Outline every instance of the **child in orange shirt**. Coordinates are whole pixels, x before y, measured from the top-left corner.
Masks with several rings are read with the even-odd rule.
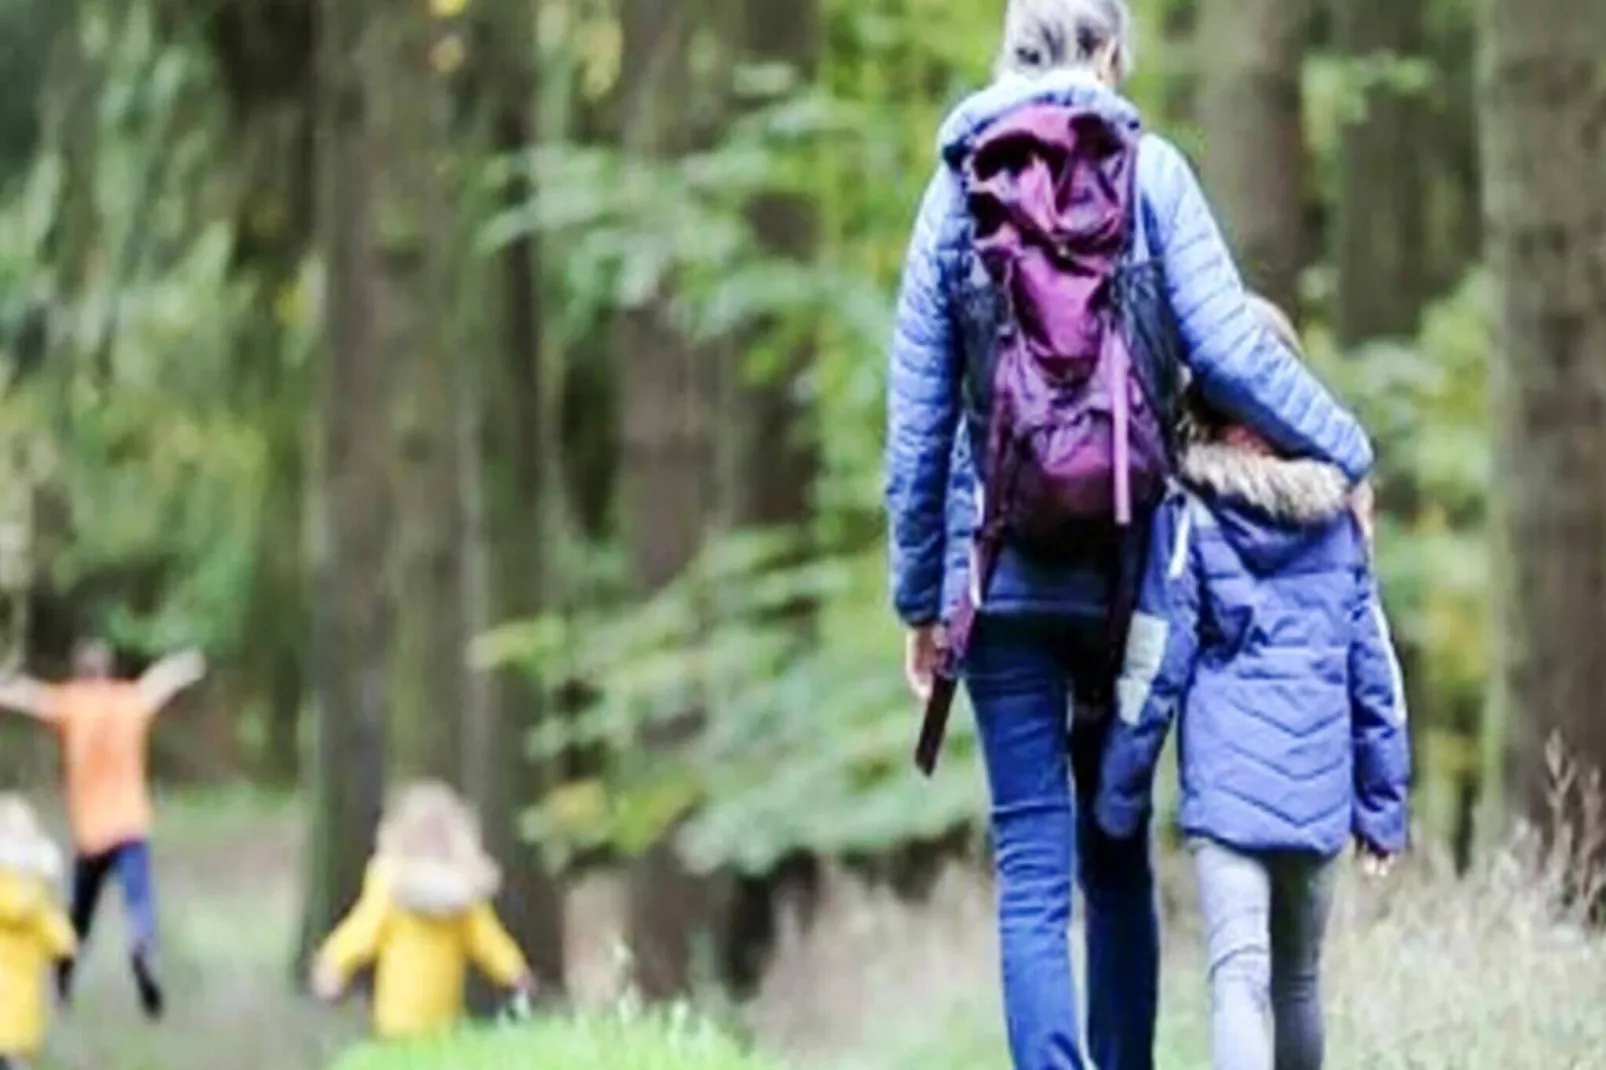
[[[71,921],[79,943],[87,941],[105,879],[114,872],[120,884],[131,929],[131,963],[143,1010],[153,1019],[162,1015],[164,999],[155,964],[157,920],[149,852],[152,811],[146,775],[146,741],[154,716],[176,696],[204,676],[205,662],[199,653],[189,652],[162,659],[135,681],[115,679],[111,647],[100,641],[80,642],[73,654],[74,679],[54,686],[21,676],[0,683],[0,705],[31,716],[55,729],[62,743],[68,814],[75,854],[71,898]],[[64,1004],[70,1000],[74,965],[67,960],[58,969],[58,988]]]

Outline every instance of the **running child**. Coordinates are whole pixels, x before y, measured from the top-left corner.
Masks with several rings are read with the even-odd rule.
[[[426,781],[407,787],[389,808],[378,831],[376,851],[367,869],[359,900],[318,952],[312,967],[311,988],[321,999],[337,1000],[359,968],[374,965],[373,1030],[382,1041],[414,1039],[449,1030],[462,1019],[467,965],[474,964],[523,1005],[533,990],[533,979],[523,954],[497,918],[492,903],[500,882],[499,868],[484,852],[479,825],[472,812],[449,787]]]
[[[68,814],[75,855],[72,874],[71,919],[79,944],[87,943],[107,877],[116,874],[130,925],[130,960],[143,1011],[152,1019],[162,1016],[165,1001],[156,962],[157,913],[149,846],[153,815],[146,768],[148,734],[157,713],[205,674],[205,660],[198,652],[185,652],[160,660],[135,681],[115,678],[112,649],[102,641],[81,641],[73,653],[73,678],[61,684],[47,684],[22,676],[0,682],[0,706],[32,716],[55,730],[61,742]],[[58,990],[63,1003],[71,1002],[74,962],[67,959],[58,969]]]

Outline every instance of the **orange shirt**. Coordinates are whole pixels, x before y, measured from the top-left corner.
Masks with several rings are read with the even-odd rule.
[[[137,683],[114,680],[80,680],[51,687],[47,718],[62,738],[68,814],[75,846],[82,853],[95,854],[147,836],[150,831],[152,810],[146,779],[146,741],[155,710],[146,702]]]

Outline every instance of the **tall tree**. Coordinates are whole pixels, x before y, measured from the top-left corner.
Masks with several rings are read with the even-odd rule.
[[[316,584],[313,674],[317,715],[301,958],[359,892],[366,853],[381,810],[390,640],[386,565],[390,556],[392,506],[389,475],[388,362],[373,323],[374,279],[379,251],[371,224],[372,174],[364,120],[369,104],[361,66],[365,8],[344,0],[322,0],[319,30],[319,244],[327,267],[325,305],[327,340],[318,378],[317,535],[314,553]]]
[[[307,679],[308,575],[303,551],[307,473],[305,414],[311,402],[306,373],[292,360],[290,331],[281,310],[297,284],[313,238],[315,186],[314,1],[304,0],[264,8],[244,0],[214,5],[203,30],[228,101],[229,152],[240,193],[235,211],[234,272],[251,297],[240,326],[234,388],[237,404],[262,431],[268,454],[263,505],[246,612],[248,641],[240,660],[252,688],[267,696],[267,720],[261,768],[268,780],[294,784],[300,773],[300,731]],[[194,29],[183,17],[186,12],[169,11],[166,33],[175,38]]]
[[[1600,637],[1606,633],[1606,484],[1600,477],[1600,459],[1606,455],[1606,204],[1606,7],[1593,0],[1485,0],[1481,106],[1486,226],[1498,294],[1498,356],[1493,394],[1499,431],[1498,521],[1511,562],[1503,585],[1500,684],[1510,719],[1517,797],[1538,822],[1550,824],[1545,745],[1555,735],[1584,771],[1606,772],[1606,722],[1598,708],[1606,687],[1606,660],[1600,656]]]
[[[806,544],[820,462],[814,411],[805,394],[816,347],[812,316],[770,316],[755,325],[737,352],[736,389],[727,394],[733,406],[722,422],[735,476],[732,520],[738,528],[767,529],[792,536]],[[736,877],[724,923],[722,970],[740,991],[756,985],[776,934],[777,912],[790,885],[807,897],[812,891],[817,869],[813,858],[791,857],[773,874]],[[817,74],[823,31],[818,0],[796,0],[779,9],[764,0],[742,0],[740,54],[745,61],[758,66],[781,65],[790,70],[795,84],[807,86]],[[747,208],[748,220],[761,251],[776,260],[799,265],[807,263],[816,251],[820,231],[816,208],[807,194],[778,190],[758,195]],[[808,640],[813,607],[801,603],[787,610],[796,623],[800,645]]]
[[[463,485],[483,487],[474,541],[484,549],[486,567],[474,600],[481,608],[470,616],[475,629],[537,615],[545,609],[546,493],[543,462],[546,402],[542,370],[543,307],[539,282],[541,249],[534,233],[512,241],[487,267],[494,329],[477,364],[479,389],[471,400],[471,437],[480,465],[466,465]],[[519,812],[537,797],[546,777],[528,758],[524,740],[543,714],[540,691],[522,670],[506,670],[489,681],[488,701],[477,703],[468,727],[465,781],[485,819],[488,841],[505,866],[501,912],[529,958],[544,995],[560,996],[565,986],[563,898],[538,852],[519,835]],[[520,0],[497,0],[482,12],[477,102],[494,151],[509,155],[526,150],[537,141],[538,76],[531,5]],[[537,192],[523,171],[503,190],[504,208],[527,205]]]
[[[1286,310],[1298,308],[1300,275],[1306,263],[1305,212],[1306,147],[1302,119],[1302,69],[1311,13],[1308,0],[1201,0],[1196,55],[1199,59],[1199,116],[1205,137],[1202,170],[1249,283]]]
[[[1423,58],[1427,0],[1332,0],[1337,43],[1352,75],[1363,82],[1362,112],[1345,125],[1340,152],[1340,194],[1335,218],[1338,270],[1335,327],[1340,342],[1348,346],[1382,337],[1414,337],[1428,292],[1425,197],[1426,98],[1402,75]]]
[[[374,310],[379,343],[395,364],[394,453],[398,494],[395,688],[392,695],[394,734],[393,767],[400,776],[428,775],[456,783],[461,775],[461,718],[470,702],[466,664],[466,542],[462,501],[462,436],[458,362],[452,345],[454,257],[463,247],[455,238],[448,180],[449,97],[436,61],[447,54],[456,33],[421,4],[381,5],[375,11],[365,63],[374,170],[374,239],[380,244]]]
[[[652,301],[619,317],[615,338],[621,376],[628,385],[621,398],[623,461],[621,482],[622,526],[635,580],[645,593],[657,590],[676,578],[697,555],[714,512],[717,486],[713,426],[718,390],[718,364],[679,333],[670,314],[671,282]],[[627,0],[622,10],[624,48],[619,99],[625,150],[658,159],[671,159],[693,145],[691,46],[708,7],[706,0]],[[633,865],[628,904],[628,933],[640,990],[649,998],[667,998],[689,992],[693,981],[695,949],[711,936],[717,896],[711,882],[687,870],[670,836],[666,836]],[[644,743],[670,748],[684,741],[697,725],[696,711],[691,710]]]

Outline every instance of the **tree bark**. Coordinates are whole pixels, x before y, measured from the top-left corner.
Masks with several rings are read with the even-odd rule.
[[[327,342],[318,378],[317,527],[314,550],[316,588],[313,674],[317,704],[317,725],[300,962],[357,895],[382,803],[390,640],[388,595],[384,572],[389,557],[392,508],[389,477],[388,362],[373,323],[377,253],[369,216],[373,192],[364,120],[370,105],[358,68],[364,29],[363,9],[345,0],[322,0],[319,57],[320,197],[319,239],[327,268],[325,307]]]
[[[375,166],[374,239],[380,244],[375,311],[379,345],[395,362],[394,450],[397,486],[397,639],[394,665],[392,770],[400,778],[427,776],[457,784],[462,773],[461,718],[468,703],[464,512],[461,494],[459,377],[451,342],[454,237],[450,190],[444,174],[448,158],[448,95],[430,60],[432,46],[445,31],[423,5],[383,5],[384,18],[375,17],[366,69]]]
[[[717,362],[681,337],[670,317],[668,288],[647,307],[625,311],[616,325],[615,348],[622,377],[630,384],[621,399],[623,450],[621,494],[623,535],[637,586],[646,595],[672,582],[697,555],[714,512],[717,485],[713,425],[718,387]],[[623,12],[624,52],[620,98],[626,151],[666,159],[686,150],[692,142],[690,44],[705,7],[702,0],[629,0]],[[688,994],[695,978],[694,949],[711,937],[718,899],[712,882],[686,869],[670,836],[666,836],[632,865],[626,925],[638,986],[647,999],[666,999]],[[672,748],[696,730],[697,712],[690,709],[674,729],[643,744]]]
[[[1606,662],[1599,644],[1606,631],[1606,485],[1599,468],[1606,451],[1606,201],[1606,7],[1593,0],[1487,0],[1481,102],[1486,227],[1498,292],[1498,355],[1493,395],[1499,432],[1497,518],[1510,560],[1501,598],[1500,689],[1509,715],[1515,796],[1541,827],[1552,828],[1545,746],[1554,735],[1583,774],[1606,768],[1606,721],[1598,709],[1606,688]]]
[[[1415,335],[1428,292],[1425,203],[1426,100],[1422,94],[1405,94],[1387,84],[1370,86],[1364,96],[1364,116],[1345,127],[1340,154],[1340,195],[1336,213],[1338,269],[1335,327],[1340,344],[1349,346],[1380,338],[1409,338]],[[1426,0],[1334,0],[1336,36],[1341,53],[1349,60],[1422,59]]]
[[[1199,116],[1204,134],[1203,175],[1249,284],[1291,314],[1298,314],[1300,277],[1308,258],[1305,237],[1306,150],[1302,117],[1302,65],[1311,13],[1308,0],[1201,0],[1196,54],[1199,58]]]
[[[814,410],[803,394],[817,344],[810,317],[794,316],[755,324],[744,344],[737,346],[735,388],[729,395],[733,407],[722,421],[735,474],[732,520],[737,528],[767,529],[798,537],[800,555],[805,552],[820,461]],[[783,860],[774,873],[735,877],[722,936],[722,971],[740,995],[756,988],[778,931],[778,912],[791,892],[806,905],[817,890],[818,867],[815,858],[798,855]],[[757,64],[785,64],[804,85],[816,76],[822,42],[821,14],[817,0],[798,0],[779,9],[764,0],[743,0],[741,50],[745,60]],[[803,264],[815,254],[820,228],[815,205],[808,197],[780,192],[760,195],[748,207],[747,217],[761,250],[771,258]],[[786,611],[801,646],[810,640],[814,606],[800,603]]]
[[[540,282],[540,245],[532,234],[510,244],[488,268],[496,328],[487,344],[471,442],[481,443],[481,471],[465,474],[464,482],[482,487],[483,546],[487,566],[479,627],[538,616],[545,608],[547,506],[543,459],[546,404],[542,366],[543,307]],[[527,757],[526,738],[543,716],[541,690],[523,669],[509,669],[486,681],[488,695],[471,730],[466,781],[484,818],[489,845],[503,862],[505,882],[499,905],[509,927],[526,952],[545,998],[560,999],[565,990],[564,907],[561,887],[545,867],[539,852],[519,834],[519,814],[538,799],[546,782],[545,772]],[[485,78],[483,96],[494,152],[516,153],[536,143],[538,73],[528,56],[533,37],[529,5],[513,0],[494,5],[483,24]],[[504,208],[526,204],[537,194],[531,182],[520,178],[506,188]]]

